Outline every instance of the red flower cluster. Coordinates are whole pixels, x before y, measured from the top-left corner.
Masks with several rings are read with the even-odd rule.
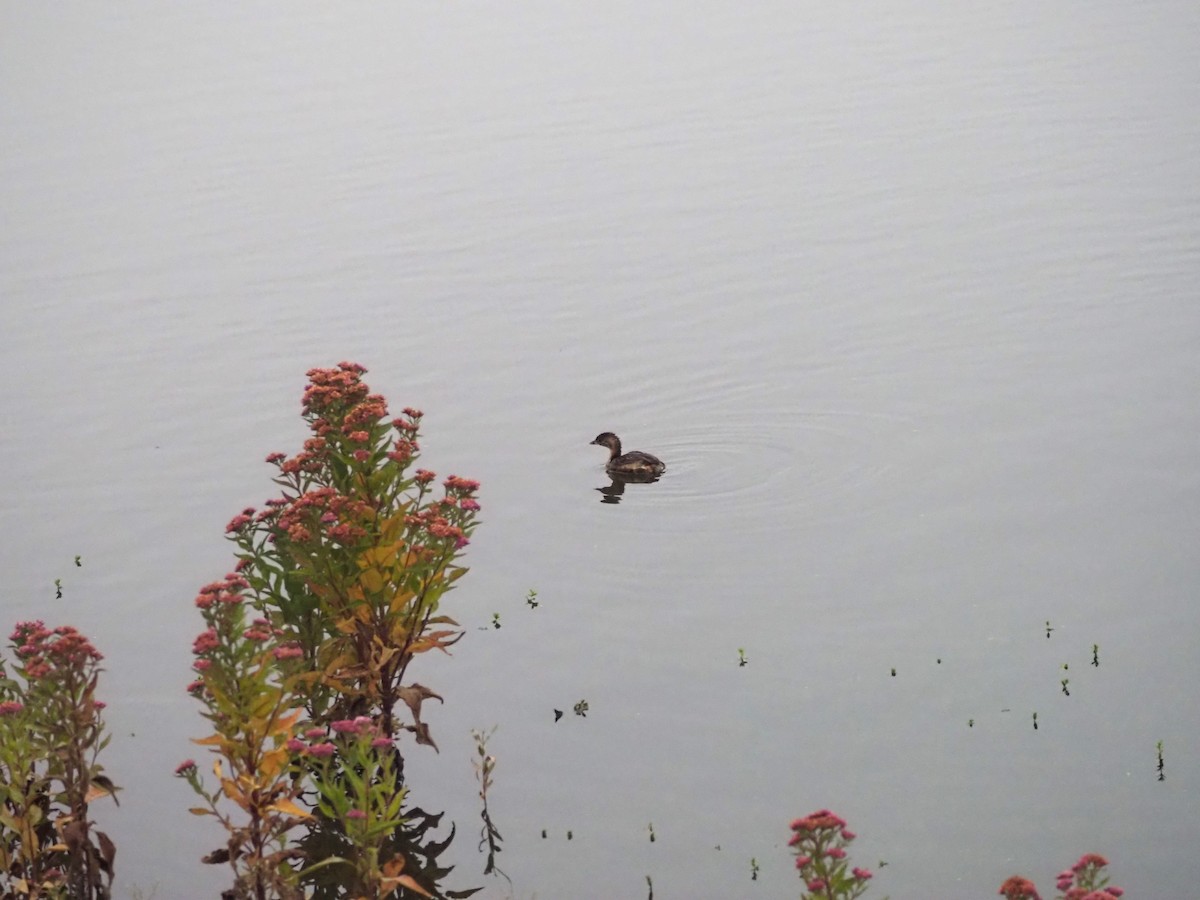
[[[846,822],[828,810],[823,809],[804,817],[793,820],[790,826],[791,830],[797,833],[789,843],[793,847],[802,836],[802,832],[814,832],[824,829],[831,829],[840,830],[846,828]],[[849,839],[854,839],[852,832]]]
[[[24,705],[17,701],[5,701],[0,703],[0,716],[10,715],[18,713],[24,710]]]
[[[793,833],[787,844],[796,852],[795,864],[810,893],[814,895],[833,888],[837,896],[851,898],[860,896],[866,889],[866,882],[874,876],[869,870],[855,866],[847,875],[847,855],[846,846],[856,838],[855,833],[847,828],[845,820],[826,809],[822,809],[807,816],[793,820],[790,827]]]
[[[1059,873],[1056,879],[1056,885],[1059,891],[1063,892],[1063,900],[1113,900],[1122,896],[1124,892],[1120,887],[1106,885],[1107,879],[1102,876],[1102,870],[1108,866],[1108,860],[1099,854],[1087,853],[1082,856],[1072,867]]]
[[[1123,889],[1106,884],[1108,880],[1103,871],[1108,865],[1107,859],[1099,854],[1086,853],[1072,867],[1061,872],[1056,877],[1056,887],[1062,894],[1060,900],[1116,900],[1124,895]],[[1041,900],[1033,882],[1023,877],[1013,876],[1006,880],[998,893],[1008,900]]]
[[[1028,879],[1018,876],[1012,876],[1005,881],[999,890],[999,894],[1009,900],[1041,900],[1034,884]]]
[[[205,585],[200,591],[194,602],[199,609],[207,609],[215,603],[219,603],[235,605],[243,602],[243,597],[241,592],[248,589],[249,585],[245,578],[235,573],[226,574],[225,579]]]
[[[59,626],[50,631],[41,620],[19,622],[10,636],[15,649],[15,655],[23,662],[26,677],[32,680],[46,677],[57,671],[66,670],[78,670],[90,663],[97,663],[104,658],[94,647],[87,638],[71,626]]]
[[[368,504],[340,493],[332,487],[320,487],[308,491],[291,501],[280,512],[277,524],[277,533],[284,534],[295,543],[305,543],[312,540],[315,534],[324,534],[336,542],[344,545],[353,543],[365,536],[366,530],[355,522],[368,521],[373,513]]]
[[[347,410],[367,399],[369,390],[360,377],[368,371],[359,364],[341,361],[336,369],[314,368],[305,373],[310,381],[304,392],[302,400],[303,413],[306,417],[321,418],[344,415]]]

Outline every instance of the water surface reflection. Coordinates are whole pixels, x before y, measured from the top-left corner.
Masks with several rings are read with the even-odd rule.
[[[658,482],[661,478],[662,474],[626,474],[606,473],[610,481],[610,485],[598,487],[594,489],[602,494],[600,503],[619,504],[625,492],[626,484],[650,484]]]

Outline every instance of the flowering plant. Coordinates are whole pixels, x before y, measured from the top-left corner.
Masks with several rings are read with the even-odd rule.
[[[194,767],[183,774],[210,803],[203,813],[217,815],[231,836],[226,853],[208,859],[231,862],[242,885],[250,867],[261,864],[275,873],[255,875],[253,896],[286,896],[321,866],[352,867],[359,886],[403,885],[418,892],[431,889],[436,867],[412,865],[416,851],[402,836],[421,834],[438,819],[419,810],[403,811],[403,761],[396,737],[410,732],[418,743],[438,748],[420,712],[425,699],[443,699],[424,685],[403,682],[414,657],[434,649],[446,651],[463,636],[454,620],[438,612],[442,597],[466,571],[457,561],[476,524],[478,482],[451,475],[438,496],[433,472],[415,467],[421,411],[409,408],[389,420],[386,401],[363,382],[364,367],[344,361],[335,368],[310,370],[301,410],[311,433],[300,453],[268,455],[280,492],[261,512],[248,507],[230,521],[225,531],[237,548],[237,571],[203,590],[196,601],[207,627],[194,644],[198,677],[188,689],[202,701],[215,733],[201,740],[231,769],[219,792],[207,795]],[[223,816],[215,807],[222,793],[250,817],[246,825]],[[302,823],[308,834],[288,845],[288,834]],[[410,873],[428,871],[424,886]],[[337,727],[356,722],[353,733]],[[332,731],[333,741],[316,738]]]
[[[845,821],[828,810],[823,809],[791,822],[792,836],[788,843],[796,857],[795,864],[807,889],[803,900],[854,900],[866,891],[868,882],[873,876],[869,870],[856,867],[847,871],[849,864],[846,848],[857,836],[848,829]]]
[[[1086,853],[1072,867],[1059,873],[1056,879],[1056,886],[1060,894],[1058,900],[1114,900],[1123,896],[1124,892],[1121,888],[1109,885],[1109,879],[1105,872],[1108,862],[1104,857],[1093,853]],[[1033,882],[1021,876],[1012,876],[1001,886],[999,894],[1009,900],[1041,900]]]
[[[109,898],[116,847],[104,832],[94,829],[88,803],[116,791],[96,759],[108,742],[102,717],[103,703],[95,698],[102,657],[85,636],[69,625],[49,629],[40,621],[19,622],[10,637],[10,647],[16,660],[11,677],[0,660],[0,885],[5,896]]]

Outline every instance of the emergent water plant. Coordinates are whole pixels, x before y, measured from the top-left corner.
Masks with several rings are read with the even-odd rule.
[[[103,703],[95,696],[102,657],[86,637],[69,625],[49,629],[40,621],[19,622],[9,638],[14,662],[11,676],[0,658],[0,897],[109,899],[116,847],[104,832],[95,829],[88,804],[108,794],[115,800],[115,788],[96,759],[108,742],[102,717]]]
[[[211,749],[218,787],[209,792],[195,764],[181,766],[179,772],[206,802],[193,812],[215,816],[228,833],[225,846],[205,859],[232,865],[235,896],[289,898],[307,885],[322,897],[390,896],[398,888],[432,896],[441,871],[434,861],[446,844],[425,838],[440,818],[406,806],[400,737],[410,733],[416,743],[438,748],[422,715],[423,701],[443,698],[419,683],[405,683],[410,663],[423,652],[448,649],[464,634],[456,621],[438,611],[443,597],[467,570],[457,562],[476,524],[478,482],[452,475],[436,490],[434,472],[416,467],[421,412],[407,407],[401,417],[389,418],[386,401],[363,382],[364,367],[344,361],[335,368],[309,370],[301,411],[311,433],[300,453],[268,455],[280,493],[260,511],[248,507],[228,523],[226,534],[237,545],[236,571],[202,589],[195,601],[207,626],[193,645],[197,677],[188,690],[202,702],[213,733],[196,742]]]

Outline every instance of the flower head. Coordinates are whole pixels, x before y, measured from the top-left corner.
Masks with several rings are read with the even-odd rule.
[[[1008,900],[1041,900],[1034,884],[1028,879],[1018,876],[1012,876],[1004,882],[998,893]]]

